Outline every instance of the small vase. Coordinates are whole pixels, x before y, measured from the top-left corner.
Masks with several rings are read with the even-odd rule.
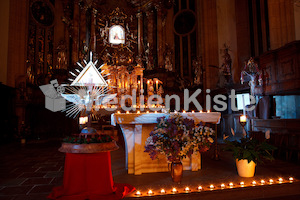
[[[256,165],[252,160],[249,164],[247,159],[244,159],[240,160],[236,159],[236,164],[238,173],[240,177],[253,177],[255,173],[255,167]]]
[[[183,166],[180,160],[176,160],[172,162],[171,165],[171,174],[173,182],[180,183],[182,178],[183,168]]]

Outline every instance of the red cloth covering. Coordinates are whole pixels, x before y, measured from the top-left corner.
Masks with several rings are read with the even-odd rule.
[[[112,176],[111,167],[111,161],[110,152],[99,152],[101,153],[87,154],[80,154],[66,153],[64,171],[63,186],[54,187],[52,193],[48,197],[49,199],[70,200],[99,200],[103,199],[108,200],[116,200],[121,199],[127,194],[135,190],[135,188],[128,184],[114,184]]]

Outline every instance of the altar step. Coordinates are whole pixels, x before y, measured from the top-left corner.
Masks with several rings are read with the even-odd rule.
[[[168,200],[166,199],[179,200],[199,200],[197,199],[206,200],[239,200],[243,199],[254,200],[280,200],[284,199],[293,200],[300,200],[300,182],[295,182],[293,183],[289,183],[273,185],[268,185],[251,187],[237,188],[210,191],[210,190],[200,192],[196,192],[175,194],[162,195],[152,196],[132,197],[134,196],[124,198],[124,200],[151,199]]]

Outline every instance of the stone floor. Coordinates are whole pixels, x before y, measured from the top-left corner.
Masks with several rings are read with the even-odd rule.
[[[240,178],[237,174],[233,160],[228,152],[221,152],[220,155],[221,160],[217,161],[210,159],[212,152],[207,152],[202,155],[202,169],[197,172],[184,171],[181,184],[174,184],[171,179],[170,173],[159,173],[143,174],[138,176],[132,175],[128,175],[125,168],[125,153],[122,147],[120,149],[111,153],[112,161],[112,169],[114,181],[118,183],[128,183],[132,185],[142,192],[142,197],[137,197],[134,192],[130,194],[124,199],[139,199],[143,198],[148,199],[300,199],[300,167],[296,163],[277,160],[260,165],[257,168],[255,178]],[[47,141],[33,141],[23,146],[19,144],[13,143],[0,146],[0,200],[44,200],[51,191],[54,186],[61,185],[63,180],[63,174],[64,154],[57,151],[61,143],[57,140],[49,140]],[[291,175],[296,179],[294,183],[288,183],[249,187],[252,180],[260,181],[262,179],[269,180],[269,178],[277,179],[282,176],[286,181]],[[146,193],[150,188],[157,195],[163,187],[169,195],[147,196]],[[234,188],[221,190],[219,186],[224,182],[227,186],[229,182],[234,182]],[[192,193],[187,194],[183,193],[183,189],[187,186],[192,189]],[[169,193],[174,186],[181,192],[174,195]],[[244,181],[247,187],[242,188],[237,184],[241,181]],[[211,184],[216,185],[216,189],[212,191],[207,187]],[[203,188],[203,192],[197,192],[196,188],[200,184]]]

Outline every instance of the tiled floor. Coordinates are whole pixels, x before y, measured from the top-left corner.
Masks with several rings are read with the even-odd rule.
[[[202,155],[202,169],[197,172],[184,171],[182,184],[178,185],[174,184],[171,179],[169,173],[157,173],[145,174],[138,176],[128,175],[125,168],[125,162],[124,151],[121,147],[120,149],[111,153],[112,161],[112,169],[114,181],[118,183],[129,183],[144,193],[151,188],[156,194],[161,188],[165,188],[169,192],[174,185],[181,190],[186,186],[194,188],[199,184],[204,186],[206,191],[198,194],[194,193],[189,195],[171,195],[155,197],[147,197],[153,199],[200,199],[258,199],[266,198],[277,199],[285,197],[287,199],[300,199],[300,185],[298,181],[292,184],[269,186],[250,187],[244,188],[236,188],[232,190],[222,191],[221,190],[211,191],[207,190],[208,185],[212,183],[217,185],[231,181],[236,184],[243,180],[249,184],[254,178],[243,179],[238,176],[236,172],[235,165],[229,153],[221,152],[221,161],[215,161],[210,158],[212,152],[207,152]],[[57,151],[61,143],[57,140],[32,142],[23,146],[16,144],[0,145],[0,200],[44,200],[51,191],[54,186],[62,185],[63,177],[64,154]],[[300,180],[300,166],[294,163],[277,160],[273,162],[258,166],[256,171],[255,180],[273,178],[294,176],[296,180]],[[136,199],[134,193],[127,196],[127,199]]]
[[[37,199],[38,200],[46,199],[47,194],[49,194],[53,187],[62,184],[63,176],[64,155],[56,150],[60,144],[59,142],[54,140],[55,141],[43,141],[31,143],[24,146],[17,144],[4,145],[0,147],[1,152],[0,153],[0,179],[0,200],[26,200],[28,199],[33,200]]]

